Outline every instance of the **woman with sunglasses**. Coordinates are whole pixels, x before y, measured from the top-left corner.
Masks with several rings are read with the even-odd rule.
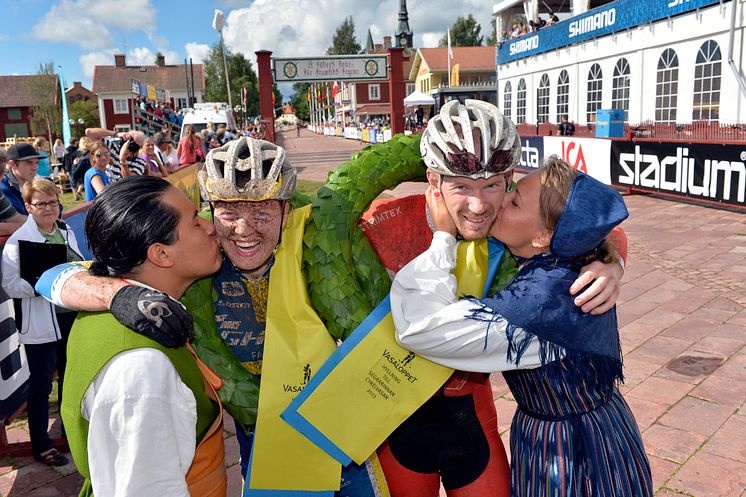
[[[61,466],[67,464],[68,459],[56,450],[48,433],[49,415],[49,396],[51,392],[54,372],[58,370],[58,401],[62,400],[67,338],[77,313],[55,306],[36,294],[33,287],[34,281],[27,281],[21,277],[20,264],[25,255],[19,247],[21,241],[66,245],[67,262],[82,260],[77,242],[72,230],[59,220],[58,187],[50,180],[37,178],[23,185],[22,196],[29,214],[26,222],[6,242],[2,256],[2,285],[8,295],[16,300],[16,324],[26,353],[30,375],[27,411],[33,458],[49,466]]]
[[[107,173],[107,167],[110,163],[110,154],[109,149],[105,143],[99,141],[94,143],[91,148],[92,152],[90,159],[92,167],[86,171],[84,178],[85,196],[85,201],[90,202],[99,194],[104,190],[109,183],[109,179]]]

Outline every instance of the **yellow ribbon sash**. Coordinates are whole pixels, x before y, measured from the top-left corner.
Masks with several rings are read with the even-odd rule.
[[[387,297],[341,346],[282,415],[285,420],[312,440],[345,466],[352,460],[359,464],[369,457],[394,430],[441,387],[453,373],[452,369],[436,364],[405,349],[396,342],[394,326]],[[487,275],[496,264],[489,264],[488,243],[483,240],[475,242],[463,242],[458,245],[458,264],[454,273],[457,277],[459,295],[483,296]]]
[[[275,262],[271,270],[268,302],[263,365],[257,422],[250,468],[249,489],[326,491],[340,489],[341,465],[281,419],[280,414],[304,388],[314,374],[337,348],[335,342],[310,304],[306,290],[306,283],[301,271],[303,230],[310,211],[310,205],[292,212],[282,234],[283,240],[275,255]]]

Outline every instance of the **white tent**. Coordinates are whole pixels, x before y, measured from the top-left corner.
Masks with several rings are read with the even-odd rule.
[[[434,98],[419,91],[415,91],[404,99],[404,105],[407,107],[422,105],[434,105],[435,101]]]

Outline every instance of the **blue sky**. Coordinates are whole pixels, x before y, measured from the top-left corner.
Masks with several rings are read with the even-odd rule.
[[[0,34],[0,74],[33,74],[40,63],[51,61],[63,67],[66,84],[71,87],[73,81],[80,81],[90,89],[94,64],[113,64],[113,53],[122,53],[126,47],[128,64],[153,64],[157,50],[165,53],[167,63],[181,63],[188,55],[199,61],[220,36],[211,26],[214,9],[223,9],[226,16],[224,34],[228,50],[243,53],[255,62],[253,52],[260,49],[272,50],[278,56],[321,55],[330,44],[335,29],[348,16],[353,16],[358,42],[364,46],[369,28],[376,43],[381,43],[384,35],[392,35],[396,26],[399,1],[393,0],[214,0],[0,0],[4,17]],[[447,27],[460,15],[473,13],[480,22],[484,36],[491,34],[489,23],[494,0],[408,0],[410,25],[415,34],[415,46],[422,47],[435,46]]]

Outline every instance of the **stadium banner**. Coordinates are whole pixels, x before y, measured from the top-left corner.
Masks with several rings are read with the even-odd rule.
[[[611,147],[611,184],[622,187],[643,190],[701,201],[714,202],[746,209],[746,144],[734,145],[613,141]]]
[[[561,136],[553,137],[549,136],[543,138],[544,158],[552,155],[556,155],[567,162],[570,166],[583,172],[608,185],[611,184],[610,168],[611,140],[607,139],[583,138],[577,138],[570,136]]]
[[[526,137],[521,137],[521,142],[522,150],[521,159],[519,167],[525,169],[538,169],[542,164],[545,157],[544,152],[544,138],[540,136],[528,136]]]
[[[659,0],[651,2],[641,2],[637,0],[617,0],[535,32],[504,43],[499,47],[497,54],[497,64],[504,64],[516,60],[621,31],[634,27],[672,17],[722,2],[718,0]]]

